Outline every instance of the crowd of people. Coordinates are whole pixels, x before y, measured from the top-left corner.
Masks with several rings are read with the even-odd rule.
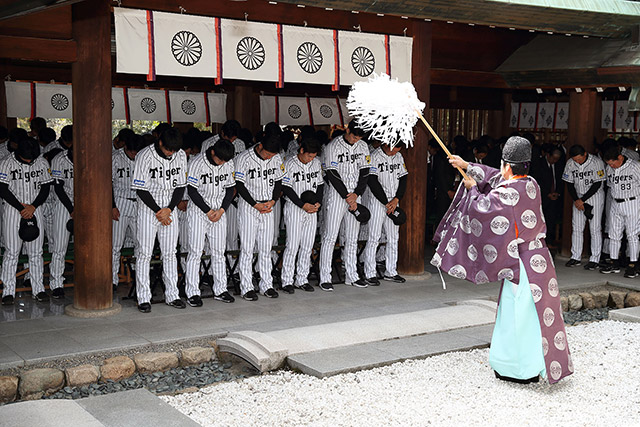
[[[401,283],[405,281],[396,271],[399,226],[407,219],[399,204],[407,188],[407,171],[399,148],[364,140],[365,134],[353,121],[344,129],[335,129],[331,135],[307,125],[297,135],[271,122],[254,135],[235,120],[228,120],[217,135],[193,128],[184,133],[164,122],[150,133],[139,135],[125,127],[113,140],[112,170],[113,286],[119,283],[121,249],[126,245],[134,247],[137,307],[143,313],[151,311],[150,261],[159,247],[166,304],[179,309],[203,304],[200,291],[202,275],[212,275],[214,299],[228,303],[235,302],[228,290],[229,269],[226,260],[230,251],[239,251],[239,283],[242,299],[256,301],[259,293],[271,299],[279,296],[273,285],[274,270],[284,292],[315,291],[309,280],[312,251],[318,233],[320,237],[318,285],[322,291],[333,291],[332,265],[337,240],[342,248],[340,256],[345,268],[345,284],[358,287],[377,286],[384,280]],[[64,297],[65,258],[73,229],[74,198],[73,169],[73,126],[64,127],[59,138],[42,117],[31,120],[31,130],[0,128],[0,174],[2,266],[2,305],[14,305],[17,266],[21,252],[26,252],[33,298],[39,302]],[[46,240],[51,259],[48,295],[43,282],[43,246]],[[282,230],[287,237],[281,264],[272,250]],[[180,296],[177,284],[179,271],[184,273],[186,301]],[[357,252],[358,241],[367,241],[359,261]],[[205,272],[201,260],[206,255],[210,261]],[[255,284],[253,265],[260,276]],[[382,258],[384,270],[377,269]]]

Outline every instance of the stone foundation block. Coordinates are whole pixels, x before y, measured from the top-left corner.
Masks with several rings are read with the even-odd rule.
[[[179,363],[178,357],[176,353],[164,352],[159,353],[151,353],[135,354],[134,359],[137,371],[143,373],[150,373],[160,371],[164,371],[178,367]]]
[[[0,403],[6,403],[15,401],[17,393],[18,387],[18,377],[6,376],[0,376]]]
[[[59,390],[64,386],[65,376],[63,371],[51,368],[41,368],[28,371],[24,373],[20,376],[19,387],[19,394],[22,399],[27,400],[36,400],[42,398],[43,396],[52,394]]]
[[[135,364],[128,356],[117,356],[105,360],[104,364],[100,368],[101,375],[103,380],[108,380],[119,381],[132,376],[135,372]]]
[[[86,364],[77,367],[69,368],[65,371],[66,382],[68,386],[80,386],[95,383],[97,382],[100,376],[100,372],[96,366]]]
[[[180,362],[181,360],[181,366],[199,365],[200,364],[209,362],[212,358],[213,354],[213,348],[197,347],[193,347],[191,348],[183,349],[181,352]]]

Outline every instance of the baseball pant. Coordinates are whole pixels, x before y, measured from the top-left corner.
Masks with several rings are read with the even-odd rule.
[[[196,295],[200,295],[199,283],[200,279],[199,274],[202,254],[205,244],[205,240],[209,242],[210,257],[210,263],[209,272],[213,277],[214,282],[213,291],[216,296],[221,294],[227,291],[227,280],[225,260],[224,258],[227,227],[227,220],[226,213],[216,222],[212,222],[205,216],[199,213],[192,213],[188,212],[188,234],[189,250],[186,265],[186,293],[188,298]]]
[[[273,212],[262,214],[243,200],[240,200],[238,204],[238,219],[240,242],[240,253],[239,262],[241,291],[243,295],[253,289],[252,278],[252,264],[254,249],[256,246],[258,253],[258,269],[260,273],[260,279],[259,287],[261,294],[272,287],[272,264],[270,256],[273,239],[274,216]]]
[[[181,268],[183,273],[186,272],[186,260],[187,254],[189,250],[189,240],[188,219],[187,221],[188,216],[187,212],[176,209],[179,224],[179,228],[178,243],[180,247],[180,252],[181,256],[179,257],[180,263]]]
[[[317,214],[309,214],[302,209],[288,201],[283,208],[284,214],[284,220],[286,227],[286,245],[283,256],[282,275],[282,286],[294,285],[294,272],[297,273],[295,282],[298,287],[308,283],[307,279],[309,274],[311,259],[311,254],[315,237],[317,221]],[[296,254],[297,256],[297,269],[296,266]]]
[[[626,201],[621,203],[613,202],[610,209],[611,222],[609,234],[610,240],[611,250],[610,254],[612,259],[618,259],[622,239],[624,230],[626,231],[628,243],[628,252],[631,263],[638,261],[639,240],[638,235],[640,231],[640,223],[638,219],[638,214],[640,211],[640,199]]]
[[[12,207],[5,204],[3,209],[2,226],[5,251],[3,257],[2,276],[0,276],[4,286],[2,297],[15,294],[16,276],[16,271],[21,248],[24,246],[30,262],[31,282],[32,291],[34,295],[44,291],[43,280],[43,242],[44,238],[42,230],[36,239],[30,242],[23,242],[20,238],[18,233],[21,217],[18,211]],[[42,214],[38,208],[34,214],[39,224],[43,221]]]
[[[385,260],[386,267],[385,276],[393,276],[397,275],[398,244],[399,234],[399,226],[395,225],[391,219],[386,214],[386,206],[376,201],[371,201],[368,207],[371,213],[371,217],[369,221],[369,238],[364,250],[364,270],[366,278],[376,278],[376,254],[383,228],[386,235],[386,243],[385,247],[386,261]]]
[[[120,212],[120,216],[118,221],[112,221],[113,250],[112,253],[112,283],[117,285],[119,282],[118,271],[119,273],[121,250],[125,243],[127,232],[133,236],[137,236],[137,213],[136,202],[128,200],[119,200]],[[134,249],[137,245],[135,238],[134,240]]]
[[[357,251],[357,241],[360,223],[356,220],[355,216],[348,212],[348,203],[331,187],[326,190],[324,208],[325,216],[325,226],[322,238],[320,257],[320,283],[331,283],[331,269],[333,252],[338,235],[340,231],[341,224],[343,224],[344,240],[343,258],[346,272],[345,283],[352,283],[359,280],[356,263]]]
[[[51,262],[49,267],[50,275],[50,289],[63,288],[65,264],[65,257],[69,242],[70,233],[67,229],[66,225],[70,217],[69,213],[61,202],[55,202],[53,209],[54,232],[55,236],[53,240],[53,246],[50,245],[49,249],[51,253]]]
[[[610,191],[607,191],[605,199],[605,211],[604,232],[607,237],[604,239],[602,251],[605,253],[611,254],[611,244],[609,236],[611,220],[611,205],[613,202],[613,198]]]
[[[175,212],[171,213],[172,223],[166,226],[161,224],[157,219],[154,212],[145,207],[139,210],[137,225],[138,240],[136,278],[136,288],[138,304],[149,303],[152,297],[150,286],[150,265],[156,234],[159,241],[163,268],[162,273],[165,290],[165,302],[169,303],[179,298],[177,286],[177,265],[176,252],[179,228],[178,217]]]
[[[41,207],[43,219],[43,224],[44,232],[44,236],[46,237],[49,250],[51,252],[54,245],[55,235],[54,222],[54,218],[55,206],[57,203],[57,201],[49,201],[52,199],[48,199]],[[53,193],[53,188],[51,190]]]
[[[601,226],[602,214],[604,207],[604,202],[600,196],[599,200],[589,200],[589,204],[593,203],[593,217],[589,222],[589,227],[591,238],[591,254],[588,261],[598,263],[602,250],[602,233]],[[571,258],[577,260],[581,259],[583,247],[584,231],[587,219],[583,211],[578,210],[574,205],[572,208],[572,237]]]
[[[239,242],[238,213],[238,208],[232,204],[231,204],[225,213],[227,220],[226,247],[227,250],[239,250]],[[233,259],[230,255],[228,258],[230,263],[233,263]],[[209,251],[206,253],[210,255]]]

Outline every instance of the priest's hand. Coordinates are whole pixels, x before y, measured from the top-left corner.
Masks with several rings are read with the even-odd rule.
[[[452,155],[449,159],[449,163],[454,167],[458,167],[464,170],[466,170],[469,164],[468,162],[467,162],[459,156],[455,155]]]
[[[476,180],[468,176],[463,180],[463,184],[468,191],[471,187],[472,187],[477,185]]]

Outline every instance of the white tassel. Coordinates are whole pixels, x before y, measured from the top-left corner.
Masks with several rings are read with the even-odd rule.
[[[416,90],[412,84],[408,82],[401,83],[385,74],[372,76],[368,81],[357,82],[353,84],[347,99],[347,107],[351,116],[357,120],[358,126],[366,132],[371,132],[371,138],[393,146],[402,143],[407,147],[413,146],[413,129],[418,119],[418,112],[422,113],[426,105],[418,99]]]

